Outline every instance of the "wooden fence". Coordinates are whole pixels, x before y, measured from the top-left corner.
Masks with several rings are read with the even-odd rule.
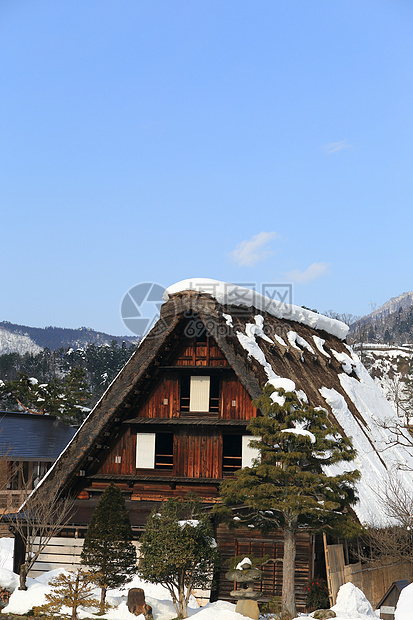
[[[346,582],[345,577],[345,564],[343,548],[342,544],[327,545],[325,532],[323,534],[324,548],[328,590],[329,590],[330,606],[335,605],[338,591],[341,586]]]
[[[391,563],[382,565],[370,563],[361,564],[361,562],[345,565],[343,547],[341,544],[331,545],[326,545],[326,538],[324,534],[324,545],[326,564],[327,582],[329,591],[330,603],[333,606],[336,602],[337,594],[341,585],[350,582],[363,591],[366,597],[374,608],[394,581],[401,579],[407,579],[413,582],[413,566],[408,563]]]
[[[80,556],[82,551],[84,538],[53,537],[45,548],[41,553],[29,573],[29,576],[34,578],[46,571],[53,570],[61,567],[72,571],[80,568]],[[136,541],[132,541],[138,552],[138,547],[139,543]]]
[[[84,539],[60,537],[53,537],[42,552],[29,573],[29,576],[34,578],[47,571],[62,567],[68,570],[76,570],[80,565],[80,556],[83,546]]]

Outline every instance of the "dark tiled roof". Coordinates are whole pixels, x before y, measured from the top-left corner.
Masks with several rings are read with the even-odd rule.
[[[55,416],[7,412],[0,412],[0,452],[6,455],[7,460],[42,461],[55,461],[75,434],[76,429],[63,422]]]

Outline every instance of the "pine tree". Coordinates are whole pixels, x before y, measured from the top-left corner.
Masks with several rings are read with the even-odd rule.
[[[45,595],[46,603],[39,607],[35,607],[33,611],[37,615],[44,617],[53,619],[60,613],[63,606],[68,607],[72,610],[71,620],[77,620],[77,611],[80,606],[85,608],[98,607],[99,603],[94,597],[93,588],[93,579],[91,575],[80,570],[75,573],[62,573],[51,580],[49,585],[53,588],[52,592]]]
[[[0,355],[0,409],[14,411],[26,410],[38,413],[42,412],[59,416],[71,423],[80,424],[88,412],[85,408],[93,405],[100,397],[136,349],[136,345],[129,345],[124,342],[120,345],[113,340],[110,346],[91,344],[82,349],[62,348],[52,351],[46,348],[37,354],[26,353],[22,355],[14,353]],[[69,377],[70,371],[76,369],[74,375],[78,381],[77,387],[73,386],[79,393],[76,410],[70,410],[70,392],[73,381]],[[27,385],[28,378],[34,378],[41,387],[40,401],[35,394],[34,383]],[[54,398],[51,398],[48,392],[53,386]],[[65,397],[67,402],[67,409],[65,405]]]
[[[136,551],[132,541],[133,536],[128,513],[126,509],[125,502],[120,489],[112,483],[106,488],[94,511],[87,531],[81,556],[82,565],[86,565],[94,577],[95,582],[101,589],[101,599],[100,604],[103,612],[107,589],[118,587],[129,581],[136,570]]]
[[[209,517],[204,514],[199,516],[199,501],[193,498],[186,501],[175,499],[170,499],[162,504],[161,508],[153,510],[148,518],[145,530],[141,540],[138,574],[144,579],[153,583],[161,584],[169,591],[179,618],[186,618],[188,601],[193,588],[206,588],[210,587],[214,567],[218,563],[219,557],[215,542]]]
[[[60,416],[76,426],[80,425],[90,411],[88,405],[91,395],[87,381],[87,374],[85,370],[78,366],[74,366],[69,372],[65,378],[63,383],[64,387],[64,393],[62,396],[62,402],[60,406]]]
[[[315,409],[300,401],[294,393],[286,393],[280,389],[277,401],[284,400],[284,404],[280,405],[272,399],[273,386],[267,386],[262,396],[254,403],[262,414],[251,420],[248,429],[257,439],[250,441],[251,446],[259,449],[261,457],[252,466],[239,470],[234,480],[224,482],[221,486],[220,493],[223,503],[222,514],[230,517],[233,524],[247,524],[265,532],[280,528],[284,536],[283,577],[282,600],[283,610],[296,616],[295,593],[295,571],[296,537],[298,529],[319,530],[328,524],[330,529],[348,533],[358,531],[347,508],[356,501],[354,485],[360,474],[355,470],[337,475],[327,475],[322,468],[354,459],[355,455],[350,439],[341,436],[340,432],[330,424],[326,412],[320,408]],[[239,518],[233,522],[234,515]]]
[[[18,404],[19,408],[29,413],[36,413],[54,415],[71,424],[79,426],[90,410],[87,406],[91,396],[86,379],[86,371],[79,367],[73,367],[63,380],[55,378],[48,381],[42,381],[19,372],[17,379],[5,382],[0,380],[0,399],[13,400]]]

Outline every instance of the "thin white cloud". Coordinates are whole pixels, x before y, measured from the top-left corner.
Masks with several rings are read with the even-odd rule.
[[[239,265],[242,266],[252,266],[259,262],[267,259],[272,253],[272,251],[265,247],[273,238],[282,238],[277,232],[260,232],[252,237],[250,240],[245,240],[238,244],[236,248],[231,253],[231,259]]]
[[[352,148],[352,145],[346,142],[348,141],[344,140],[343,141],[335,142],[330,143],[323,146],[324,150],[329,154],[333,154],[343,150],[345,149]]]
[[[324,274],[327,270],[330,264],[321,262],[319,263],[312,263],[306,270],[302,271],[298,269],[292,271],[285,274],[286,278],[297,284],[306,284],[318,278]]]

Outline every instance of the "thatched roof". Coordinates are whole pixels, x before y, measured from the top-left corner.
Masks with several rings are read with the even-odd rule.
[[[343,341],[348,328],[342,323],[293,306],[288,307],[255,294],[242,294],[234,298],[234,291],[221,283],[213,290],[207,281],[195,286],[186,281],[167,290],[167,300],[161,308],[160,318],[106,392],[43,481],[37,492],[42,493],[68,485],[116,417],[129,418],[128,404],[156,374],[182,332],[184,326],[194,317],[203,324],[214,338],[229,364],[251,397],[257,399],[266,383],[292,390],[315,407],[327,408],[332,422],[338,425],[347,436],[351,436],[358,453],[356,461],[350,468],[358,467],[362,474],[359,489],[360,501],[355,509],[361,521],[367,521],[378,520],[385,518],[374,489],[384,485],[389,471],[398,465],[406,465],[413,469],[413,451],[406,448],[388,446],[391,439],[389,432],[377,425],[394,416],[394,412],[355,355]],[[406,471],[401,474],[404,483],[413,489],[412,473]]]

